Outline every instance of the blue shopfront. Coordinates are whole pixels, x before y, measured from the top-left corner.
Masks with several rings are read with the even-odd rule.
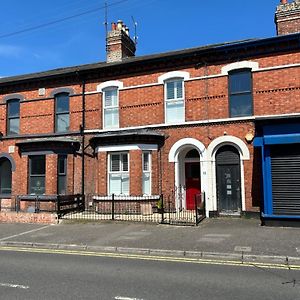
[[[257,133],[254,142],[254,147],[260,147],[261,151],[262,177],[263,196],[262,219],[265,221],[276,220],[285,221],[300,221],[300,121],[287,123],[283,120],[277,121],[265,120],[257,123]]]

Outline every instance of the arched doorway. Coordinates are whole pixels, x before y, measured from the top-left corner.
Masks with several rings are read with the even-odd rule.
[[[188,151],[185,157],[185,179],[186,201],[186,208],[187,210],[191,210],[195,209],[195,197],[196,195],[201,193],[201,185],[200,160],[200,156],[197,150],[195,149],[191,149],[193,150]]]
[[[222,214],[240,214],[242,208],[241,197],[241,176],[240,155],[238,151],[234,146],[230,145],[225,145],[218,149],[216,156],[216,172],[217,194],[217,198],[218,212]]]
[[[3,195],[9,195],[11,194],[12,178],[12,166],[10,161],[6,158],[2,158],[4,157],[0,158],[0,194]]]
[[[185,138],[177,141],[171,148],[169,154],[169,162],[175,162],[175,178],[174,194],[175,206],[177,210],[188,209],[194,209],[194,196],[196,193],[207,192],[207,173],[206,150],[205,146],[198,140],[191,138]]]

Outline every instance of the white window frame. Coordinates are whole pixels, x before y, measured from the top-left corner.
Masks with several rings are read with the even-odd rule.
[[[102,83],[97,86],[97,91],[102,93],[102,127],[105,129],[115,128],[119,128],[120,120],[119,97],[119,92],[122,88],[123,90],[123,82],[119,81],[107,81]],[[117,106],[108,107],[110,108],[108,109],[114,109],[112,108],[118,109],[118,124],[117,124],[114,126],[105,126],[105,109],[107,109],[105,106],[105,92],[109,90],[113,90],[116,89],[117,91]]]
[[[143,151],[142,154],[142,189],[143,195],[152,195],[152,156],[150,151]],[[145,175],[148,174],[149,176],[149,193],[145,193],[144,188],[144,175]],[[145,170],[144,167],[144,154],[148,154],[149,155],[148,162],[149,166],[148,170]]]
[[[119,128],[119,92],[118,87],[108,87],[104,89],[102,93],[102,99],[103,107],[102,112],[103,124],[103,128],[107,129],[112,128]],[[110,110],[116,110],[117,112],[117,117],[118,119],[116,124],[109,126],[108,127],[105,123],[105,118],[106,112]],[[115,105],[110,106],[106,107],[105,102],[106,92],[108,92],[109,91],[116,91],[117,95],[116,96],[117,100],[117,104]]]
[[[164,74],[158,77],[158,81],[160,84],[164,84],[164,113],[165,123],[168,124],[184,123],[185,121],[185,81],[189,79],[191,75],[187,72],[183,71],[173,71]],[[184,102],[183,103],[183,119],[181,120],[176,120],[169,122],[167,120],[167,103],[177,102],[181,101]],[[182,98],[167,99],[167,83],[174,81],[179,81],[177,80],[182,80]]]
[[[110,188],[110,175],[113,174],[120,174],[121,176],[125,175],[127,176],[129,181],[128,186],[128,192],[124,193],[121,192],[119,195],[129,195],[130,193],[130,159],[129,152],[112,152],[108,153],[108,165],[107,170],[108,170],[107,174],[108,178],[107,176],[108,195],[112,195]],[[120,171],[111,171],[111,156],[113,155],[119,155],[121,159],[119,161],[120,167]],[[127,171],[123,171],[123,162],[121,157],[125,154],[127,155],[128,166],[128,170]]]
[[[181,123],[185,122],[185,90],[184,79],[182,78],[171,78],[173,79],[166,80],[164,84],[164,101],[165,119],[165,123],[168,124]],[[183,105],[183,119],[179,120],[180,119],[171,120],[173,121],[168,121],[167,114],[168,116],[168,112],[167,105],[169,103],[174,103],[174,104],[178,103],[182,103]],[[182,96],[181,98],[177,97],[177,88],[175,88],[174,94],[174,98],[172,99],[168,99],[167,96],[167,84],[173,82],[177,82],[180,81],[182,82]],[[176,96],[175,94],[176,92]]]

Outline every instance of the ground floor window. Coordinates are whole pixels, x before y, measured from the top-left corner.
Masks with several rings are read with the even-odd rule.
[[[12,169],[10,161],[7,159],[1,159],[0,162],[0,194],[6,195],[11,194],[12,173]]]
[[[45,155],[36,155],[32,156],[29,156],[29,194],[37,194],[37,195],[46,193],[45,192],[45,172],[46,168],[45,159]]]
[[[115,194],[119,195],[120,194],[129,195],[129,154],[125,152],[126,153],[110,153],[109,156],[109,169],[108,167],[109,173],[109,194]]]
[[[67,192],[66,188],[67,186],[67,155],[59,155],[58,158],[57,177],[57,193],[61,195],[65,195]]]
[[[143,152],[142,161],[143,174],[142,179],[142,184],[143,194],[146,195],[151,195],[151,153],[149,152]]]

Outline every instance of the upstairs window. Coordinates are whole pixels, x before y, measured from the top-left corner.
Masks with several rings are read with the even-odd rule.
[[[142,161],[143,169],[142,186],[143,194],[146,195],[151,195],[151,153],[149,152],[143,152]]]
[[[45,161],[45,155],[35,155],[33,156],[29,156],[29,194],[34,194],[38,195],[41,194],[45,194],[45,172],[46,168]]]
[[[64,132],[69,131],[70,120],[69,113],[69,94],[67,93],[60,93],[55,95],[55,132]]]
[[[7,135],[15,135],[19,134],[20,124],[20,103],[19,99],[14,99],[7,101]]]
[[[184,83],[183,79],[179,78],[175,79],[171,79],[165,82],[165,115],[166,123],[171,123],[184,122],[185,118],[184,97]]]
[[[109,157],[109,194],[113,194],[120,195],[120,194],[129,195],[129,154],[127,153],[111,153]]]
[[[119,105],[118,92],[118,88],[116,87],[108,87],[103,90],[103,116],[104,122],[103,124],[104,128],[118,128],[119,126]]]
[[[230,117],[238,117],[249,116],[253,114],[253,107],[252,84],[252,74],[250,69],[245,69],[241,70],[233,71],[229,72],[229,109]]]
[[[59,195],[63,195],[67,194],[67,155],[58,155],[57,179],[57,192]]]

